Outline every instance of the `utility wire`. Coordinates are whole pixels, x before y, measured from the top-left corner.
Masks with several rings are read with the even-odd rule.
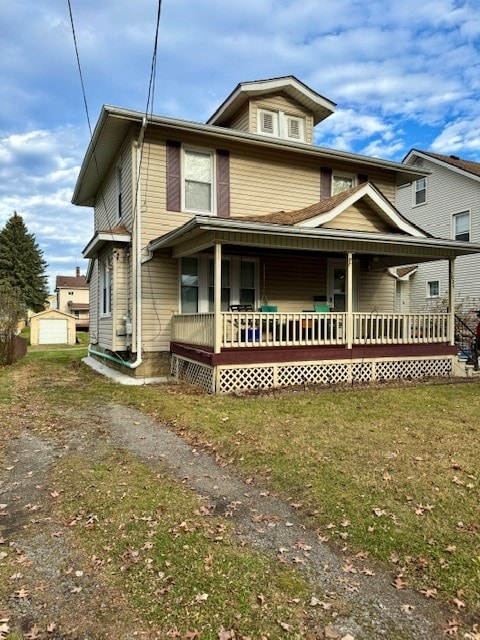
[[[92,131],[89,114],[87,101],[85,88],[81,66],[75,30],[71,4],[70,0],[67,0],[68,4],[71,25],[74,44],[81,85],[84,105],[87,119],[90,136],[92,138]]]
[[[154,95],[155,88],[156,70],[157,58],[158,42],[159,28],[161,13],[162,0],[158,0],[157,15],[154,44],[153,52],[152,57],[151,69],[145,114],[148,115],[149,106],[151,103],[151,108],[150,112],[153,113]]]

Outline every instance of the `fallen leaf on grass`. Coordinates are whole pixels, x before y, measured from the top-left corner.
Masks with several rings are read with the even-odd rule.
[[[52,633],[56,630],[57,626],[55,622],[52,622],[47,625],[46,629],[48,633]]]
[[[285,631],[289,632],[292,631],[293,627],[289,624],[284,622],[279,622],[281,628]]]
[[[414,611],[415,607],[415,606],[408,604],[402,604],[401,607],[402,612],[408,614],[412,613]]]
[[[40,637],[41,629],[35,624],[25,636],[25,638],[29,639],[30,640],[36,640]]]
[[[78,586],[76,586],[71,589],[70,593],[75,594],[77,594],[81,592],[82,591],[82,587]]]
[[[340,637],[339,633],[335,631],[332,627],[328,626],[324,628],[324,638],[331,640],[338,640],[341,638]]]
[[[466,603],[458,598],[453,598],[452,601],[458,609],[464,608]]]
[[[17,599],[21,599],[26,597],[29,595],[29,591],[24,588],[22,588],[14,592],[14,597]]]
[[[436,588],[428,588],[420,591],[422,592],[420,593],[424,594],[426,598],[435,598],[437,594],[438,593]]]
[[[407,588],[408,584],[403,578],[404,578],[403,574],[398,574],[392,584],[397,590],[401,590]]]
[[[221,640],[235,640],[236,636],[234,630],[226,630],[222,627],[219,632],[218,635],[218,639]]]

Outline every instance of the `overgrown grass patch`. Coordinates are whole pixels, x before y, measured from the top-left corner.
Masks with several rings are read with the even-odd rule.
[[[217,638],[222,627],[247,636],[295,637],[306,629],[305,603],[312,594],[305,582],[291,569],[269,561],[239,544],[235,538],[227,521],[210,515],[207,506],[184,488],[139,463],[123,452],[115,451],[96,464],[83,457],[65,457],[55,469],[52,485],[65,487],[60,504],[62,515],[77,541],[92,559],[92,563],[130,594],[132,605],[146,617],[148,622],[165,634],[174,630],[184,633],[201,628],[203,638]],[[289,632],[283,633],[280,623],[292,626]]]

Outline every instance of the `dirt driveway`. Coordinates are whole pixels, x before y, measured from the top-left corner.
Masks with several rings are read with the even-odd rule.
[[[0,472],[0,562],[10,568],[9,584],[3,586],[4,602],[0,601],[0,639],[8,636],[9,630],[18,630],[11,638],[129,639],[158,637],[145,622],[132,616],[122,593],[103,581],[101,568],[92,569],[91,558],[86,558],[72,545],[68,526],[55,515],[56,490],[48,484],[48,471],[62,458],[78,451],[100,459],[104,451],[113,447],[128,451],[150,465],[166,464],[175,478],[209,501],[212,514],[227,517],[234,525],[238,536],[246,544],[303,572],[313,584],[349,603],[347,616],[338,615],[330,625],[314,637],[353,640],[375,640],[379,638],[409,638],[417,640],[432,640],[443,637],[448,625],[446,613],[434,602],[408,589],[396,589],[392,584],[393,577],[360,557],[348,558],[336,553],[302,523],[295,508],[247,479],[240,477],[229,467],[219,465],[209,453],[192,447],[163,425],[140,412],[127,407],[113,404],[106,407],[92,407],[63,417],[69,429],[49,429],[42,420],[37,420],[35,407],[19,412],[15,434],[4,442],[3,460]]]

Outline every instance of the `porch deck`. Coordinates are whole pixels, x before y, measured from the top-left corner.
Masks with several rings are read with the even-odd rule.
[[[216,323],[214,314],[187,314],[173,316],[171,348],[173,375],[201,386],[206,390],[223,393],[241,390],[253,390],[303,384],[335,383],[453,375],[456,350],[451,337],[451,315],[446,313],[420,314],[319,313],[315,312],[286,313],[238,312],[222,312]]]

